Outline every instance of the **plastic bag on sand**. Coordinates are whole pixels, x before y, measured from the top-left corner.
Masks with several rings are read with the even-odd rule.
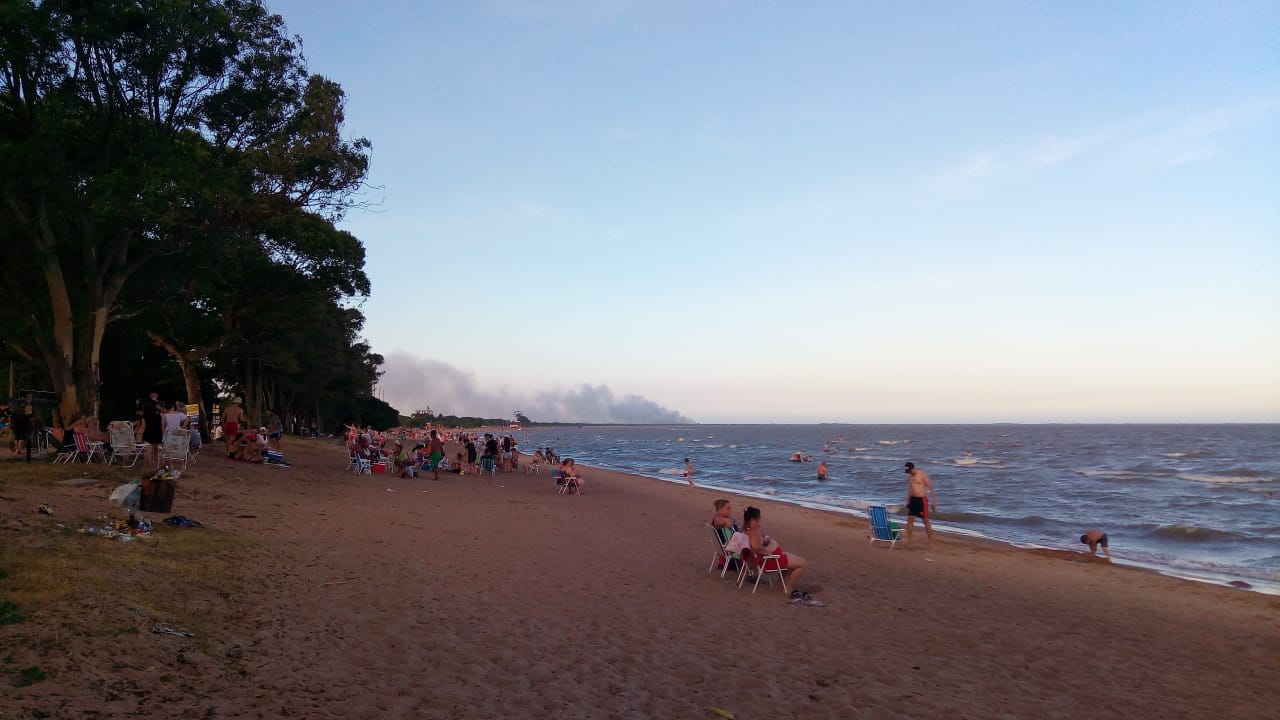
[[[109,500],[113,503],[125,506],[136,506],[140,500],[141,494],[140,484],[136,481],[132,481],[116,488],[110,495]]]

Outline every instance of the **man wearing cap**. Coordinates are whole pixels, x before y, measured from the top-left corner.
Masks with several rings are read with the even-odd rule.
[[[231,453],[234,447],[236,435],[240,432],[240,426],[244,418],[244,412],[241,406],[239,398],[232,398],[230,405],[223,413],[222,427],[224,440],[226,440],[228,453]]]
[[[932,545],[932,531],[929,513],[937,511],[936,504],[936,494],[929,477],[925,472],[917,468],[913,462],[907,461],[904,470],[909,476],[909,487],[907,501],[907,541],[910,542],[913,530],[914,518],[920,516],[925,527],[930,549]]]

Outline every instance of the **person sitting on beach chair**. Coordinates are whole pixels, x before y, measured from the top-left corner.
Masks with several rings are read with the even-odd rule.
[[[565,492],[571,494],[583,494],[582,489],[585,483],[584,479],[577,473],[575,462],[572,458],[567,458],[561,463],[560,470]]]
[[[413,458],[409,451],[405,450],[402,444],[398,441],[394,441],[392,444],[393,451],[391,456],[398,476],[407,478],[415,476]]]
[[[715,500],[713,504],[715,511],[710,523],[719,536],[722,545],[727,543],[735,532],[739,531],[738,525],[732,516],[732,502],[724,498]],[[738,570],[735,559],[729,569]],[[717,562],[723,564],[725,558],[721,557]]]
[[[801,556],[783,550],[778,542],[763,531],[760,524],[761,511],[754,507],[748,507],[744,512],[744,518],[741,532],[746,535],[750,551],[760,558],[770,558],[759,565],[758,569],[761,573],[772,572],[789,571],[793,590],[790,597],[791,602],[799,602],[809,600],[808,594],[799,590],[799,580],[807,568],[807,561]],[[786,591],[785,581],[782,589]]]

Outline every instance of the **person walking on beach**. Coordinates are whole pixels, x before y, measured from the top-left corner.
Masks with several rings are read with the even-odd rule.
[[[917,468],[913,462],[907,461],[903,472],[909,474],[907,504],[907,540],[910,544],[915,516],[921,517],[926,530],[929,547],[932,548],[932,531],[929,513],[937,511],[936,502],[936,495],[929,476],[923,471]]]
[[[1106,533],[1097,529],[1091,528],[1086,530],[1084,534],[1080,536],[1080,542],[1089,546],[1091,556],[1096,557],[1097,553],[1098,547],[1102,547],[1107,562],[1111,562],[1111,556],[1109,550],[1109,540]]]
[[[244,412],[239,398],[232,398],[229,405],[223,413],[222,422],[223,437],[226,442],[228,454],[234,449],[235,437],[240,431],[240,426],[244,419]]]
[[[694,469],[689,458],[684,458],[684,468],[683,476],[687,479],[689,486],[694,486],[695,484],[693,479]]]
[[[431,466],[434,480],[439,481],[439,467],[444,455],[444,444],[436,430],[430,430],[430,437],[428,449]]]

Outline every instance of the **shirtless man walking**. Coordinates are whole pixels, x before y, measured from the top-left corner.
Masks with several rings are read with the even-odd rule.
[[[433,428],[430,432],[430,438],[428,444],[429,457],[434,480],[438,481],[440,479],[439,472],[439,467],[444,455],[444,442]]]
[[[904,472],[909,475],[909,485],[907,501],[907,540],[910,544],[915,516],[920,516],[925,527],[930,549],[932,545],[932,531],[929,513],[937,511],[936,502],[936,494],[929,477],[925,472],[917,468],[913,462],[906,462]]]
[[[223,438],[226,443],[228,455],[236,448],[234,444],[238,433],[244,420],[244,413],[239,398],[232,398],[229,406],[225,409],[222,419]]]

